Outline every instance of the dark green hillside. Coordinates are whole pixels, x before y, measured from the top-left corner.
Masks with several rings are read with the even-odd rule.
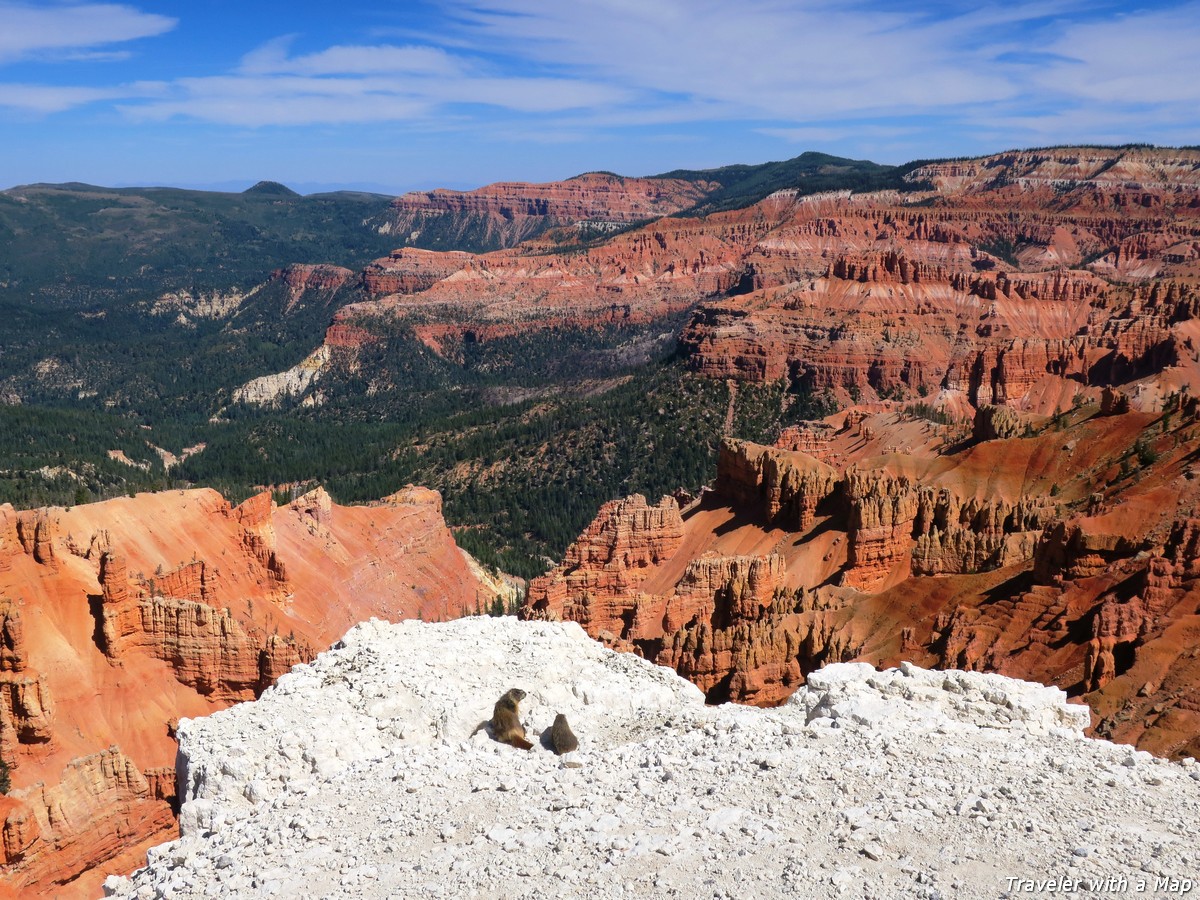
[[[109,189],[80,184],[24,186],[0,193],[0,310],[5,326],[0,342],[0,393],[14,393],[26,403],[75,404],[91,408],[131,411],[148,418],[186,415],[207,418],[232,389],[252,377],[294,365],[317,345],[336,308],[349,296],[327,297],[311,306],[287,309],[283,285],[262,286],[273,270],[297,262],[333,263],[355,269],[391,250],[392,241],[364,225],[365,220],[387,206],[390,198],[358,193],[300,196],[281,185],[262,183],[241,194],[154,188]],[[167,292],[223,297],[257,288],[255,295],[226,316],[191,315],[156,303]]]
[[[113,497],[130,491],[160,489],[168,485],[161,462],[146,441],[158,438],[145,429],[121,417],[77,410],[0,405],[0,503],[10,502],[20,507],[50,504],[66,505]],[[109,458],[109,450],[121,450],[135,467]]]
[[[284,185],[280,183],[272,181],[261,181],[241,193],[246,194],[254,194],[275,196],[296,197],[300,197],[301,195]]]
[[[876,164],[865,160],[855,160],[814,152],[807,152],[790,160],[753,165],[734,165],[708,170],[673,170],[654,177],[718,182],[721,186],[688,213],[696,215],[749,206],[776,191],[784,189],[798,189],[802,195],[837,190],[863,192],[888,189],[913,190],[915,186],[902,181],[906,168]]]
[[[272,281],[225,318],[196,317],[181,325],[174,310],[152,315],[150,300],[91,307],[87,310],[57,311],[0,300],[0,312],[13,311],[0,355],[0,387],[15,393],[26,404],[74,405],[79,407],[129,413],[146,422],[180,418],[203,421],[228,400],[236,387],[259,375],[288,369],[308,355],[319,342],[338,305],[357,297],[352,288],[291,307],[284,315],[288,289],[281,283]]]
[[[0,192],[0,296],[54,308],[84,308],[128,300],[132,294],[151,296],[178,289],[203,290],[248,287],[263,280],[273,268],[297,262],[359,266],[392,250],[393,240],[364,226],[362,221],[386,208],[390,198],[356,193],[304,196],[257,187],[238,194],[159,188],[102,188],[79,184],[23,186]]]

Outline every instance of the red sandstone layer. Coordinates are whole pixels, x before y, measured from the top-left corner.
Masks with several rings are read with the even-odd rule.
[[[640,496],[607,505],[557,568],[531,584],[523,616],[578,621],[592,636],[674,668],[717,700],[777,704],[802,683],[805,673],[828,662],[858,660],[886,666],[908,659],[919,664],[990,671],[1062,686],[1092,706],[1096,733],[1165,755],[1200,754],[1200,565],[1200,475],[1193,453],[1200,440],[1199,403],[1185,397],[1170,415],[1117,411],[1115,401],[1073,409],[1059,424],[1039,417],[1015,436],[974,441],[962,426],[938,425],[906,412],[838,416],[834,425],[790,432],[785,443],[805,443],[833,465],[799,451],[726,441],[713,489],[682,511],[669,497],[651,508]],[[981,415],[981,433],[997,423]]]
[[[746,209],[693,218],[664,218],[596,245],[567,252],[543,240],[485,254],[400,249],[368,266],[361,278],[364,299],[338,311],[334,334],[369,335],[377,318],[406,320],[434,351],[455,357],[464,340],[484,341],[537,329],[647,322],[696,305],[697,309],[681,340],[695,370],[714,377],[759,380],[790,379],[843,400],[909,398],[947,391],[937,402],[957,408],[997,403],[1045,412],[1070,402],[1077,387],[1120,383],[1164,366],[1194,364],[1196,340],[1184,323],[1195,318],[1200,248],[1200,151],[1067,149],[1012,154],[927,166],[910,174],[914,184],[933,183],[932,191],[807,196],[784,190]],[[441,215],[498,202],[484,191],[443,202]],[[501,194],[538,206],[537,186],[505,186]],[[354,342],[342,340],[335,349],[353,366]],[[597,194],[592,214],[615,198]]]
[[[371,616],[439,620],[487,606],[496,589],[482,582],[444,524],[438,493],[412,487],[374,505],[339,507],[318,489],[281,508],[265,492],[234,508],[213,490],[175,491],[82,506],[20,512],[0,505],[0,753],[12,768],[13,792],[3,801],[3,858],[8,886],[28,896],[95,896],[106,871],[133,868],[146,846],[168,839],[175,826],[170,804],[175,794],[173,724],[179,717],[203,715],[256,695],[297,662],[309,660],[356,623]]]
[[[715,186],[709,183],[659,178],[631,178],[602,173],[591,173],[558,182],[540,184],[496,183],[466,192],[442,190],[411,192],[395,199],[388,215],[377,227],[402,239],[417,240],[427,224],[448,218],[461,233],[470,229],[481,231],[484,239],[493,245],[510,246],[553,227],[577,225],[599,227],[623,224],[670,215],[700,202]]]

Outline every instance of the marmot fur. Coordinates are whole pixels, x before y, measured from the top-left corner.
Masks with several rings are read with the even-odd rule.
[[[489,723],[491,735],[494,740],[525,750],[532,749],[532,745],[526,738],[525,730],[520,721],[518,704],[527,695],[522,689],[512,688],[501,697],[495,704],[492,718]]]

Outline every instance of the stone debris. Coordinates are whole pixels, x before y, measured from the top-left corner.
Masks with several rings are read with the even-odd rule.
[[[1200,873],[1193,829],[1200,809],[1196,769],[1084,736],[1087,708],[1067,703],[1062,691],[993,675],[838,663],[820,671],[781,708],[705,707],[701,691],[665,669],[600,646],[575,625],[473,617],[443,624],[367,622],[354,628],[336,648],[286,675],[258,701],[180,724],[181,839],[150,850],[147,868],[105,881],[106,895],[120,898],[395,897],[1016,897],[1051,879],[1120,886],[1131,896],[1167,896],[1157,885],[1191,885]],[[527,690],[521,717],[529,734],[541,734],[561,711],[579,735],[578,768],[568,768],[544,745],[525,753],[473,733],[497,697],[515,683]]]

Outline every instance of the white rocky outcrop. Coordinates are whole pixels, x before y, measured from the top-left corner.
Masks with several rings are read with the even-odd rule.
[[[332,353],[328,345],[322,344],[296,366],[282,372],[258,377],[237,388],[233,394],[233,401],[256,405],[270,405],[302,395],[320,376],[328,366]]]
[[[927,671],[909,665],[881,673],[863,664],[828,666],[781,708],[705,707],[701,693],[672,672],[603,648],[575,625],[474,618],[442,624],[368,622],[353,629],[338,647],[282,678],[262,699],[180,725],[181,840],[151,850],[148,868],[106,882],[107,894],[120,897],[737,897],[988,897],[1062,894],[1064,879],[1081,880],[1069,893],[1120,896],[1121,878],[1128,896],[1181,896],[1200,870],[1194,827],[1200,810],[1200,768],[1157,760],[1140,751],[1081,736],[1089,715],[1056,690],[993,675]],[[510,686],[527,691],[521,714],[535,750],[520,751],[472,732]],[[565,713],[580,741],[574,769],[537,743],[558,712]]]
[[[212,291],[206,294],[202,291],[193,292],[186,290],[164,293],[149,307],[149,314],[157,316],[171,314],[176,316],[176,323],[189,326],[191,319],[217,319],[229,317],[241,307],[244,303],[262,290],[262,284],[246,292],[232,291],[224,294],[219,291]]]

